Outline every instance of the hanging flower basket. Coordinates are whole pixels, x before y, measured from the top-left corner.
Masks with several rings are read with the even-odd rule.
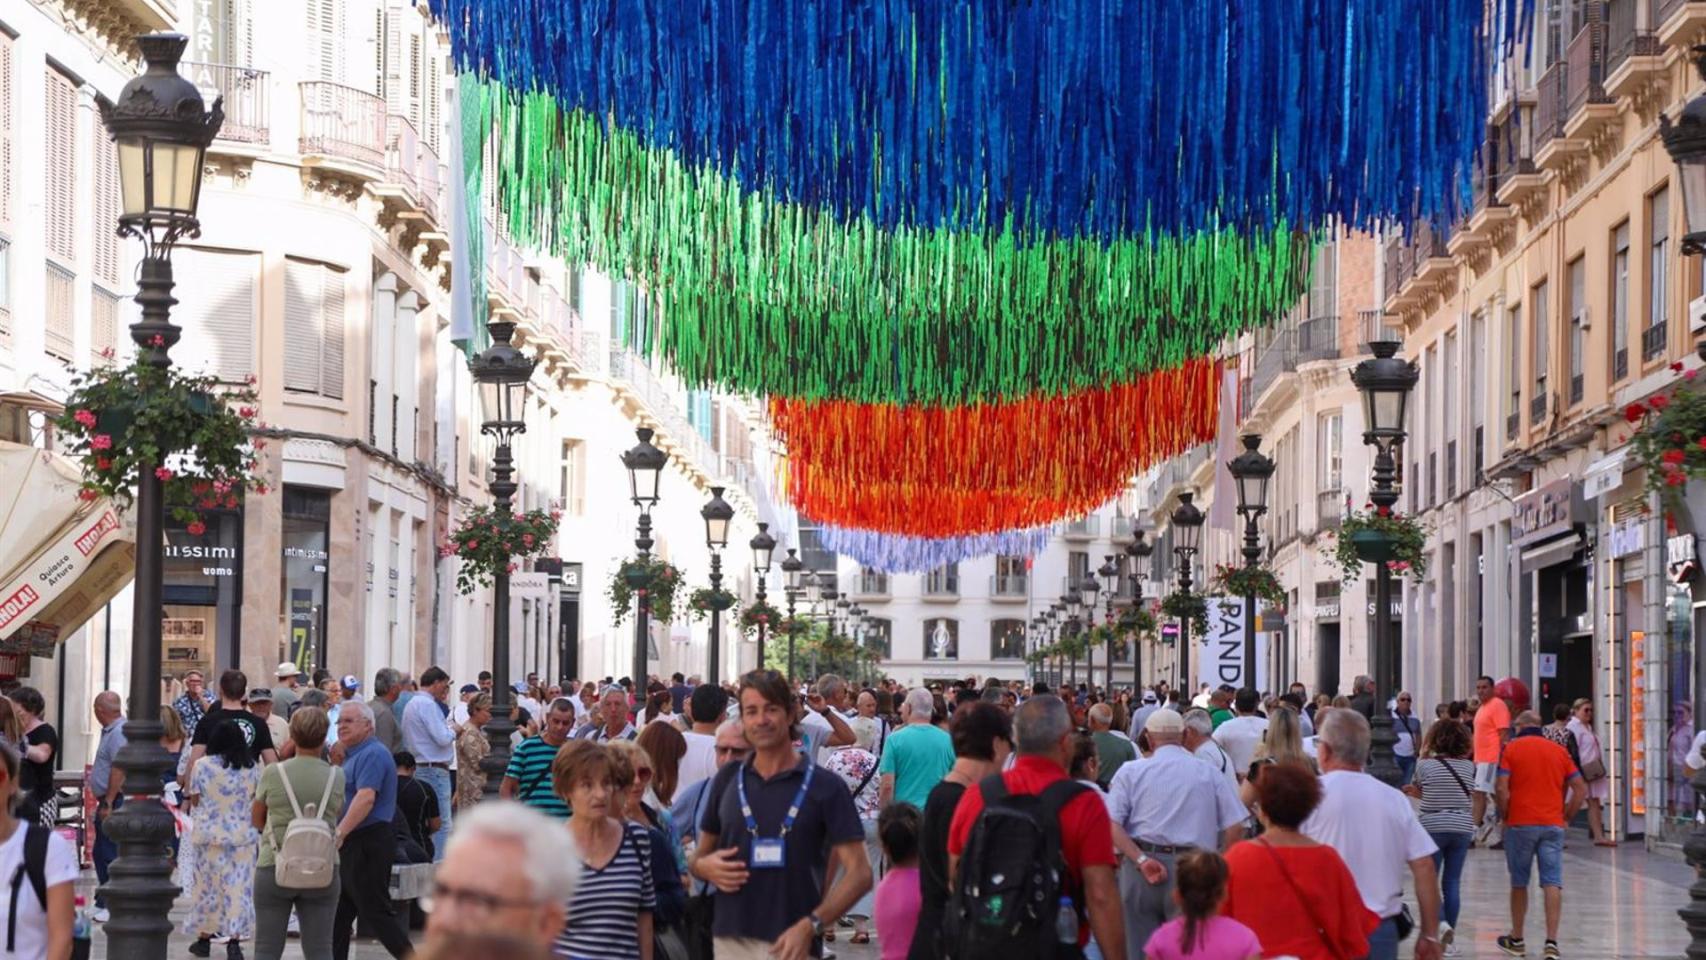
[[[1634,403],[1624,409],[1625,420],[1640,427],[1630,441],[1635,457],[1646,469],[1646,489],[1660,493],[1673,505],[1680,501],[1682,489],[1690,479],[1706,479],[1706,394],[1679,386],[1668,393],[1656,394],[1644,403]],[[1671,364],[1671,370],[1692,381],[1699,375],[1699,368],[1688,369],[1680,362]]]
[[[735,608],[739,599],[732,593],[724,589],[700,588],[693,591],[689,599],[689,614],[695,621],[705,622],[711,613],[719,613]]]
[[[519,514],[499,511],[490,506],[480,506],[465,515],[451,535],[439,548],[440,558],[455,557],[460,561],[457,574],[457,591],[465,596],[489,584],[499,570],[514,574],[521,560],[546,552],[557,529],[560,513],[534,510]]]
[[[1364,562],[1385,563],[1394,574],[1412,576],[1418,583],[1424,579],[1427,567],[1426,546],[1427,530],[1419,520],[1385,507],[1373,507],[1371,503],[1362,511],[1348,510],[1339,529],[1333,559],[1346,582],[1362,579]]]
[[[1200,635],[1205,634],[1207,629],[1207,606],[1205,597],[1200,593],[1175,590],[1162,601],[1161,610],[1164,615],[1183,622],[1188,620],[1192,628]]]
[[[66,450],[81,463],[84,481],[78,495],[87,501],[107,496],[123,507],[132,502],[145,465],[160,479],[165,509],[194,536],[206,532],[201,510],[235,509],[246,493],[263,494],[269,489],[259,471],[258,457],[266,441],[249,437],[249,429],[267,426],[257,421],[258,400],[249,383],[234,388],[211,377],[185,375],[178,367],[160,368],[138,361],[123,367],[105,367],[75,375],[64,411],[54,422]]]
[[[629,559],[614,571],[605,592],[613,611],[613,625],[620,626],[630,614],[635,596],[644,597],[652,619],[666,623],[672,621],[682,581],[681,569],[650,554]]]
[[[1146,608],[1134,606],[1123,613],[1120,618],[1119,624],[1122,631],[1142,637],[1152,635],[1158,628],[1158,623],[1154,614]]]
[[[1283,608],[1286,601],[1286,592],[1272,571],[1264,566],[1251,567],[1223,564],[1218,566],[1213,581],[1214,589],[1229,596],[1241,597],[1253,595],[1270,606]]]
[[[773,632],[784,622],[784,616],[775,608],[763,601],[757,601],[744,608],[739,616],[739,627],[744,634],[755,634],[762,628],[768,632]]]

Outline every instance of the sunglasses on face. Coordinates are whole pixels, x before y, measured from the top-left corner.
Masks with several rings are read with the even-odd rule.
[[[737,758],[743,758],[750,753],[749,748],[743,747],[737,747],[715,746],[715,752],[719,755],[726,755]]]

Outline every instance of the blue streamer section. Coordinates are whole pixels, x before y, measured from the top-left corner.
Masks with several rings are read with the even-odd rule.
[[[824,525],[819,527],[822,545],[825,549],[854,559],[864,566],[887,573],[924,572],[961,560],[988,555],[1033,556],[1044,550],[1054,532],[1054,527],[1017,529],[975,536],[940,538],[927,538]]]
[[[1484,129],[1490,55],[1508,49],[1533,0],[926,0],[426,0],[450,28],[457,63],[519,89],[547,91],[568,108],[582,108],[679,155],[691,165],[735,177],[750,191],[886,226],[989,228],[1011,218],[1027,238],[1125,237],[1147,228],[1172,233],[1232,225],[1268,231],[1281,221],[1309,228],[1335,219],[1353,227],[1452,218]]]

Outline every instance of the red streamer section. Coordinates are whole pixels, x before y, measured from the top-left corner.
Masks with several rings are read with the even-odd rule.
[[[1113,386],[1064,395],[952,407],[928,407],[771,397],[770,414],[773,431],[787,445],[787,493],[798,510],[816,520],[840,526],[922,537],[960,536],[1045,525],[1087,512],[1118,494],[1134,473],[1215,437],[1218,413],[1218,362],[1199,358]]]

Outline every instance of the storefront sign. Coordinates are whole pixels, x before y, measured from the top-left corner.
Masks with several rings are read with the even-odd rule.
[[[310,666],[311,658],[309,647],[309,640],[314,623],[313,590],[306,588],[291,588],[289,602],[290,636],[289,659],[301,669],[305,670]]]
[[[1646,812],[1645,789],[1645,745],[1644,741],[1645,703],[1645,633],[1640,631],[1631,631],[1628,645],[1630,661],[1629,666],[1629,785],[1630,811],[1633,815],[1644,816]]]
[[[1340,604],[1336,603],[1318,603],[1313,606],[1311,612],[1312,618],[1316,620],[1331,619],[1337,620],[1340,616]]]
[[[1644,518],[1634,518],[1617,523],[1612,529],[1608,537],[1610,556],[1615,559],[1639,553],[1645,549],[1645,536],[1647,525]]]
[[[510,591],[512,598],[522,598],[540,600],[546,599],[548,592],[548,581],[547,574],[538,572],[522,573],[518,572],[510,575]]]
[[[1545,539],[1569,532],[1574,520],[1572,505],[1573,484],[1569,477],[1558,479],[1515,499],[1515,514],[1511,522],[1511,537],[1513,545],[1522,545],[1529,542]]]
[[[1616,490],[1623,483],[1623,468],[1627,447],[1593,462],[1584,472],[1582,482],[1584,498],[1594,499]]]
[[[1257,689],[1265,689],[1267,649],[1266,636],[1261,633],[1256,633],[1256,653],[1257,675],[1254,685],[1246,678],[1244,670],[1246,639],[1244,597],[1220,597],[1207,600],[1208,622],[1206,635],[1199,644],[1199,682],[1208,682],[1216,685],[1227,684],[1237,688],[1253,685]]]
[[[1679,583],[1685,582],[1698,568],[1696,537],[1690,533],[1670,537],[1666,542],[1666,553],[1667,571],[1672,581]]]
[[[583,568],[580,562],[563,562],[562,567],[562,589],[564,593],[577,597],[581,591]]]
[[[1558,655],[1554,653],[1541,653],[1539,657],[1539,677],[1543,679],[1553,679],[1557,677]]]

